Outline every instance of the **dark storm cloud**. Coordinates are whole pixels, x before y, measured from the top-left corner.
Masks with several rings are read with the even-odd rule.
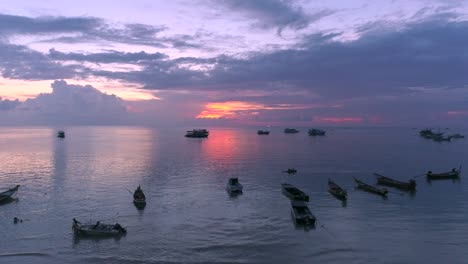
[[[221,1],[215,1],[215,3],[224,5],[228,10],[242,13],[256,22],[252,25],[257,28],[266,29],[276,28],[279,35],[284,28],[301,29],[305,28],[311,23],[319,20],[334,13],[332,10],[321,10],[311,14],[307,14],[300,6],[296,5],[292,1],[276,0],[257,0],[253,1],[247,0],[223,0]]]
[[[86,54],[73,52],[67,53],[61,52],[54,49],[50,49],[48,55],[52,60],[67,61],[74,61],[102,63],[137,63],[143,61],[161,60],[167,58],[167,55],[160,53],[147,53],[143,51],[134,53],[124,52],[115,51],[111,50],[109,52],[95,53]]]
[[[77,76],[77,74],[81,72],[82,67],[78,65],[70,65],[66,66],[62,64],[53,61],[46,55],[40,52],[32,50],[25,46],[4,43],[0,42],[0,72],[3,77],[14,79],[35,80],[47,80],[60,78],[72,78]]]
[[[149,46],[161,48],[169,48],[171,47],[181,49],[201,47],[196,42],[199,36],[181,35],[166,37],[158,35],[168,28],[163,25],[157,26],[141,24],[124,24],[120,26],[111,25],[104,20],[93,17],[50,17],[52,16],[34,18],[12,15],[0,14],[0,39],[5,40],[12,36],[19,35],[42,35],[47,37],[39,42],[54,43],[87,43],[103,41],[128,44]]]

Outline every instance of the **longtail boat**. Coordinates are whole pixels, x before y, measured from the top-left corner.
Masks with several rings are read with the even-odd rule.
[[[292,206],[291,214],[296,224],[311,226],[315,225],[316,219],[314,215],[313,215],[308,207],[306,202],[302,201],[291,201],[291,208]]]
[[[454,168],[449,172],[441,173],[433,173],[432,171],[428,171],[426,174],[427,179],[429,180],[448,179],[455,179],[459,177],[461,172],[461,165],[460,168],[458,170]]]
[[[338,199],[342,200],[346,200],[347,198],[347,192],[342,188],[331,180],[329,178],[328,182],[329,192]]]
[[[134,200],[133,201],[135,206],[139,208],[144,208],[146,205],[146,198],[144,193],[140,186],[138,186],[133,195]]]
[[[407,190],[414,191],[416,187],[416,181],[412,179],[407,182],[405,182],[390,178],[377,173],[373,174],[378,177],[376,182],[380,185],[383,185],[398,188],[403,190]]]
[[[20,187],[20,185],[16,185],[15,187],[8,190],[0,193],[0,202],[8,200],[13,195],[17,192],[19,187]]]
[[[299,201],[303,201],[308,202],[309,200],[309,196],[305,194],[305,193],[294,186],[290,184],[286,183],[283,183],[282,186],[282,193],[291,200]]]
[[[74,218],[73,217],[73,222],[72,229],[76,235],[97,236],[116,236],[123,235],[128,231],[124,228],[118,223],[114,224],[105,224],[98,221],[94,224],[89,223],[87,224],[83,224]]]
[[[386,196],[388,192],[389,191],[385,188],[378,188],[374,186],[367,184],[355,178],[354,179],[358,186],[357,186],[358,188],[371,193],[377,194],[382,196]]]

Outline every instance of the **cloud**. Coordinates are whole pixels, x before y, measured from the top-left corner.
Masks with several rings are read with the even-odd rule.
[[[267,29],[276,28],[279,35],[285,28],[289,28],[297,30],[305,28],[311,23],[319,20],[334,13],[332,10],[321,10],[312,14],[307,14],[300,6],[296,5],[292,1],[276,0],[257,0],[253,1],[247,0],[225,0],[221,1],[215,1],[215,3],[224,5],[229,11],[238,11],[256,22],[252,26],[263,29]]]
[[[48,55],[51,60],[66,61],[95,62],[93,63],[138,63],[142,61],[147,61],[160,60],[168,58],[168,56],[164,54],[160,53],[147,53],[143,51],[139,52],[132,53],[126,52],[122,52],[110,50],[109,52],[95,53],[91,53],[87,54],[72,52],[66,53],[58,51],[54,49],[50,49]]]
[[[89,85],[84,86],[68,84],[68,82],[58,80],[52,83],[52,93],[43,93],[32,99],[29,99],[21,103],[14,101],[16,105],[15,109],[9,113],[3,123],[32,124],[60,124],[64,125],[93,124],[124,124],[129,122],[129,116],[126,107],[125,102],[117,96],[103,93]]]
[[[160,36],[160,33],[167,30],[167,27],[163,25],[150,25],[134,23],[128,23],[119,25],[111,24],[102,19],[94,17],[55,17],[51,16],[32,18],[30,17],[0,14],[0,39],[6,40],[14,36],[23,35],[34,35],[44,37],[37,42],[54,43],[87,43],[106,42],[148,46],[162,48],[175,48],[179,49],[194,48],[200,48],[196,41],[201,36],[193,35],[195,36],[181,34],[170,36]]]
[[[15,100],[3,99],[0,97],[0,111],[6,111],[14,109],[20,104],[19,100]]]

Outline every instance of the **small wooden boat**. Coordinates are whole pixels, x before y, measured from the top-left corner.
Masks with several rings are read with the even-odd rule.
[[[293,174],[297,173],[297,169],[293,168],[289,168],[285,171],[282,171],[288,173],[289,174]]]
[[[145,195],[142,190],[140,186],[138,186],[133,195],[134,200],[133,201],[135,205],[136,206],[140,208],[145,207],[146,205],[146,199]]]
[[[291,215],[295,221],[296,224],[310,225],[314,225],[316,221],[316,219],[314,215],[313,215],[308,207],[306,202],[302,201],[291,201],[291,207],[292,207],[291,211]]]
[[[228,181],[226,188],[229,193],[234,193],[232,194],[238,193],[242,193],[243,191],[243,187],[240,183],[238,179],[239,178],[230,178]]]
[[[449,172],[441,173],[433,173],[432,171],[428,171],[426,174],[427,179],[429,180],[448,179],[455,179],[459,177],[461,172],[461,166],[458,170],[454,168]]]
[[[267,130],[258,130],[257,133],[259,135],[269,135],[270,132]]]
[[[96,236],[117,236],[126,234],[126,229],[122,227],[119,223],[113,224],[104,224],[99,222],[101,221],[97,221],[96,224],[83,224],[74,218],[73,219],[73,224],[72,228],[75,234],[79,235]]]
[[[59,138],[65,138],[65,132],[63,131],[58,131],[57,136]]]
[[[385,188],[378,188],[374,186],[367,184],[355,178],[354,179],[358,186],[356,187],[358,188],[371,193],[377,194],[382,196],[386,196],[388,192],[389,191]]]
[[[21,185],[16,185],[15,187],[1,193],[0,194],[0,202],[5,201],[11,198],[11,196],[15,194],[18,190],[20,186]]]
[[[303,201],[308,202],[309,200],[309,196],[304,193],[304,192],[292,185],[287,183],[283,183],[282,186],[282,193],[291,200],[299,201]]]
[[[347,192],[342,188],[331,180],[329,178],[328,183],[329,191],[332,195],[341,200],[346,200],[347,198]]]
[[[398,188],[403,190],[407,190],[414,191],[416,187],[416,183],[415,180],[412,179],[407,182],[405,182],[386,177],[377,173],[373,173],[379,178],[377,178],[377,182],[379,185],[383,185]]]

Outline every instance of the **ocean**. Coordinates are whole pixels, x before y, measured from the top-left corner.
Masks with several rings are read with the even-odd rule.
[[[450,142],[434,142],[419,137],[417,128],[328,128],[325,137],[310,137],[303,128],[299,134],[284,134],[281,128],[272,128],[270,135],[257,136],[255,128],[209,128],[210,136],[206,139],[184,138],[185,129],[159,129],[140,127],[65,127],[66,139],[55,137],[59,128],[41,127],[0,127],[0,189],[5,190],[17,184],[21,185],[15,200],[0,205],[0,263],[302,263],[468,263],[468,183],[463,168],[468,168],[468,139],[461,139]],[[290,201],[281,193],[281,185],[284,181],[297,186],[310,196],[309,208],[318,220],[314,229],[295,225],[291,215]],[[402,180],[417,179],[417,191],[413,194],[391,188],[387,199],[355,189],[354,177],[375,185],[375,172]],[[77,237],[72,232],[72,218],[85,222],[119,223],[128,229],[127,235],[118,238],[96,239]],[[427,181],[424,175],[428,170],[443,172],[462,166],[460,180]],[[327,192],[327,179],[332,179],[348,191],[348,203],[342,203]],[[148,204],[143,211],[133,206],[131,193],[140,185],[146,195]],[[242,195],[230,196],[225,189],[229,177],[238,177],[245,189]],[[291,175],[281,172],[292,166],[299,172]],[[13,217],[23,219],[22,223],[13,224]],[[452,131],[467,134],[466,128]]]

